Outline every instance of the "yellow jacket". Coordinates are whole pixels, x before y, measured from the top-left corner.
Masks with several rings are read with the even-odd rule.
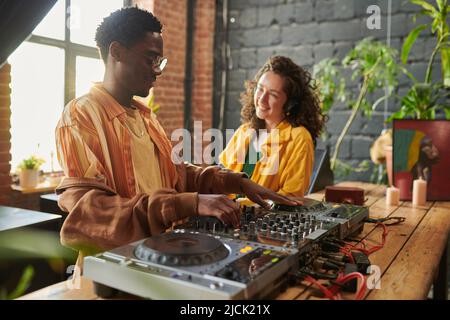
[[[251,180],[261,185],[284,195],[303,197],[309,185],[313,167],[314,155],[314,148],[312,138],[308,130],[303,127],[293,127],[286,121],[282,121],[277,127],[278,130],[272,130],[265,141],[262,145],[261,150],[263,156],[256,164],[252,175]],[[249,124],[243,124],[238,128],[225,149],[219,156],[220,162],[227,168],[238,173],[242,171],[249,143],[255,131],[250,128]]]

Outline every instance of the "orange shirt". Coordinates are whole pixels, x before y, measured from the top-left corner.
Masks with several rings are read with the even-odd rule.
[[[125,109],[99,84],[95,84],[87,95],[72,101],[67,105],[55,131],[58,159],[67,177],[104,179],[105,184],[110,187],[123,197],[132,197],[138,192],[132,156],[132,138],[127,125],[127,115]],[[158,163],[161,173],[162,187],[174,189],[178,179],[176,168],[171,159],[172,146],[164,131],[149,108],[134,99],[132,104],[137,107],[145,125],[146,134],[150,136],[156,148]]]
[[[100,84],[96,84],[87,95],[69,102],[65,108],[56,129],[56,141],[58,158],[65,173],[65,177],[55,191],[60,195],[58,203],[61,209],[69,213],[61,229],[61,241],[64,245],[86,252],[96,252],[109,249],[156,234],[163,232],[178,220],[197,214],[198,193],[235,193],[241,190],[242,174],[234,173],[216,166],[203,168],[182,162],[172,163],[172,146],[151,110],[135,100],[133,104],[139,111],[138,126],[131,128],[126,111]],[[136,158],[137,146],[130,130],[144,136],[148,135],[153,147],[146,146],[141,152],[149,151],[147,169],[145,160]],[[146,172],[152,171],[156,176],[158,168],[160,177],[147,176],[148,179],[161,178],[153,184],[145,185],[142,180]]]

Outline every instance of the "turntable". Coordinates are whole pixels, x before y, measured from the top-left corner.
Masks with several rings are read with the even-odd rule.
[[[304,205],[291,207],[275,205],[269,210],[256,206],[241,206],[240,229],[231,228],[213,217],[194,216],[171,232],[145,239],[93,256],[86,257],[84,261],[84,276],[93,280],[97,288],[112,288],[146,298],[157,299],[269,299],[279,293],[287,284],[289,271],[310,266],[320,251],[320,242],[327,237],[343,239],[361,231],[369,211],[365,207],[321,202],[304,198]]]
[[[91,279],[98,284],[150,299],[246,299],[271,298],[286,286],[286,272],[297,267],[297,250],[295,249],[213,235],[190,230],[179,229],[174,231],[142,240],[93,256],[86,257],[84,261],[84,276]]]
[[[147,261],[169,266],[191,266],[209,264],[219,261],[227,257],[229,252],[223,243],[216,239],[206,235],[200,234],[169,233],[149,238],[137,246],[134,253],[137,258],[143,261]]]

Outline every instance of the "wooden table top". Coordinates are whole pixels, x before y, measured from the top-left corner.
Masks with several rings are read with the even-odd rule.
[[[442,254],[446,248],[450,227],[450,202],[428,202],[422,207],[412,207],[411,202],[401,202],[399,206],[386,206],[385,199],[385,186],[358,182],[346,182],[338,184],[342,186],[357,187],[365,189],[367,201],[365,205],[369,207],[370,218],[382,218],[390,216],[405,217],[406,221],[400,224],[387,227],[389,232],[384,247],[370,255],[371,264],[379,267],[381,272],[380,289],[367,290],[364,298],[370,300],[401,299],[426,299],[437,271]],[[67,281],[59,283],[24,296],[19,299],[84,299],[91,300],[99,298],[94,294],[92,281],[81,277],[77,284]],[[314,288],[305,283],[290,287],[276,298],[282,300],[297,300],[320,299],[321,294]],[[352,238],[363,240],[369,245],[380,244],[383,229],[367,222],[361,234]],[[316,200],[322,200],[323,192],[307,195]],[[343,299],[352,299],[354,294],[343,294]]]

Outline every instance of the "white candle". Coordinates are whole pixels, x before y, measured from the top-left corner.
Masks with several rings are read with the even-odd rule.
[[[389,187],[386,191],[386,205],[391,206],[398,206],[399,204],[400,194],[400,190],[397,188],[393,187]]]
[[[426,202],[427,184],[423,179],[419,178],[419,179],[413,181],[413,195],[412,199],[413,203],[413,206],[424,206]]]

